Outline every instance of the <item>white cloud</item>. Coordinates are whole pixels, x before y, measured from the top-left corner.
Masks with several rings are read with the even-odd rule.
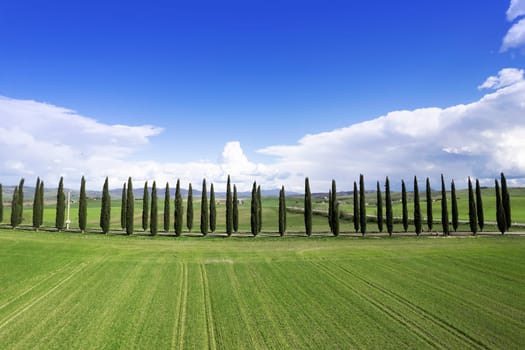
[[[154,149],[154,136],[161,132],[161,128],[149,126],[108,125],[59,107],[37,102],[0,97],[0,182],[14,185],[22,175],[31,185],[40,175],[49,187],[56,185],[60,176],[65,176],[67,186],[77,188],[81,175],[86,175],[89,188],[100,189],[105,175],[110,177],[112,187],[118,187],[131,175],[137,188],[145,181],[156,180],[160,187],[169,181],[172,187],[179,177],[185,188],[190,181],[197,190],[203,178],[215,183],[216,191],[223,191],[227,175],[231,174],[240,192],[249,190],[253,181],[257,181],[266,189],[275,189],[284,184],[288,191],[303,191],[304,177],[309,176],[313,192],[327,190],[333,177],[337,180],[339,189],[349,190],[360,173],[364,174],[369,186],[388,175],[395,185],[402,178],[409,180],[415,175],[422,178],[429,176],[436,188],[441,173],[458,181],[458,187],[467,176],[490,178],[504,171],[513,185],[525,183],[525,86],[523,71],[509,68],[486,80],[480,87],[498,89],[472,103],[444,108],[424,108],[413,110],[395,111],[371,120],[335,130],[303,136],[296,144],[268,146],[258,152],[275,157],[273,161],[263,164],[250,161],[238,141],[227,142],[222,151],[217,149],[218,161],[175,163],[131,160],[131,155],[149,142],[153,143],[149,148]]]
[[[296,145],[270,146],[259,151],[265,154],[278,157],[279,161],[274,166],[288,169],[293,173],[309,174],[317,188],[328,188],[328,181],[335,177],[342,188],[349,189],[362,172],[372,184],[376,180],[384,180],[385,174],[394,179],[409,179],[416,175],[423,177],[429,176],[437,183],[440,173],[459,180],[472,176],[483,178],[496,176],[500,171],[506,172],[510,177],[525,178],[525,105],[525,83],[522,71],[508,69],[501,71],[498,77],[482,84],[498,90],[473,103],[445,108],[426,108],[409,111],[396,111],[372,120],[328,132],[304,136]],[[294,181],[299,182],[301,176],[295,176]]]
[[[486,79],[484,83],[479,86],[478,85],[478,89],[497,89],[502,88],[523,80],[524,71],[522,69],[508,68],[504,68],[498,72],[498,76],[491,76]]]
[[[512,21],[518,17],[524,15],[525,15],[525,1],[523,0],[511,0],[510,6],[509,7],[506,13],[508,21]]]
[[[501,50],[503,53],[509,49],[522,47],[525,43],[525,19],[521,19],[521,20],[514,24],[512,26],[507,33],[503,39]]]

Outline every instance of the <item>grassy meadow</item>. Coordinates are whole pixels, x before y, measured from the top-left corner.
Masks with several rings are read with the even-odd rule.
[[[176,240],[169,237],[106,235],[0,230],[0,349],[51,348],[84,349],[163,349],[167,348],[250,349],[282,349],[411,348],[504,349],[521,348],[525,342],[525,265],[523,259],[525,240],[524,236],[400,237],[389,239],[318,236],[309,238],[243,237],[222,238],[218,236],[203,238],[184,236]]]

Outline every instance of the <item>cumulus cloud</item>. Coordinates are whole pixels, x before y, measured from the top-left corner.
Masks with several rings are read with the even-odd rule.
[[[328,181],[335,177],[343,188],[351,188],[353,181],[363,172],[369,180],[384,180],[385,174],[394,179],[409,179],[415,175],[422,177],[428,176],[437,181],[441,173],[456,179],[464,179],[468,176],[491,178],[503,171],[518,179],[525,177],[525,108],[525,84],[522,71],[508,69],[502,71],[493,79],[489,79],[481,86],[499,89],[472,103],[444,108],[426,108],[392,112],[378,118],[344,128],[303,137],[296,145],[269,146],[259,152],[277,157],[279,161],[273,166],[293,169],[294,173],[309,174],[317,187],[328,188]],[[293,181],[300,181],[299,175]]]
[[[502,53],[510,49],[522,47],[525,43],[525,19],[521,19],[521,20],[514,24],[512,26],[507,33],[503,39],[503,43],[501,49]]]
[[[502,88],[523,80],[524,71],[521,69],[507,68],[500,70],[497,76],[491,76],[486,79],[484,83],[479,86],[478,85],[478,89],[497,89]]]
[[[518,17],[524,15],[525,15],[525,1],[523,0],[511,0],[510,6],[509,7],[506,13],[508,21],[512,21]]]

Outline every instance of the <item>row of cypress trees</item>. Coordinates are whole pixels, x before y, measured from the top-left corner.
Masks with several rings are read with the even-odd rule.
[[[497,221],[498,229],[502,234],[511,228],[511,215],[510,198],[505,175],[501,173],[499,182],[495,179]],[[149,230],[151,235],[158,234],[158,201],[156,181],[151,188],[151,204],[148,183],[144,184],[142,215],[142,231]],[[469,227],[473,234],[484,229],[483,205],[479,180],[476,179],[475,191],[470,176],[468,180],[469,218]],[[441,218],[442,230],[445,235],[450,235],[450,223],[454,231],[458,229],[459,219],[455,184],[452,179],[450,192],[452,221],[450,221],[444,177],[441,174]],[[217,218],[214,185],[210,185],[210,200],[208,205],[206,180],[203,178],[201,204],[200,232],[204,235],[215,231]],[[390,183],[387,176],[385,183],[385,218],[383,218],[383,198],[379,181],[376,187],[377,224],[379,231],[383,233],[383,223],[386,223],[386,229],[390,236],[393,232],[393,216]],[[353,210],[353,222],[355,231],[365,235],[367,230],[366,204],[364,178],[362,173],[359,178],[359,192],[354,181]],[[131,176],[122,188],[121,225],[128,235],[134,233],[134,196]],[[234,184],[232,195],[230,175],[228,175],[226,195],[226,232],[228,236],[237,231],[239,222],[237,189]],[[261,187],[254,181],[251,196],[251,233],[255,236],[262,231],[262,218]],[[333,179],[328,196],[328,224],[333,235],[339,235],[340,229],[339,219],[341,215],[337,198],[336,183]],[[37,178],[33,203],[33,227],[38,230],[43,222],[44,194],[44,182]],[[16,227],[22,223],[24,178],[15,189],[12,200],[11,226]],[[108,177],[103,185],[100,221],[100,227],[104,233],[109,232],[110,224],[111,197],[109,191]],[[174,231],[177,236],[181,236],[183,224],[183,201],[180,188],[180,180],[177,180],[174,204]],[[422,232],[423,221],[421,211],[418,181],[414,176],[413,199],[413,223],[417,236]],[[305,177],[304,214],[305,233],[308,237],[312,234],[312,202],[309,179]],[[78,221],[81,232],[85,232],[87,223],[87,199],[85,177],[81,178]],[[59,182],[57,194],[56,219],[55,227],[60,230],[64,229],[65,209],[65,198],[62,176]],[[279,232],[282,236],[286,231],[286,211],[285,190],[283,185],[279,193]],[[426,183],[426,220],[428,231],[432,232],[434,222],[432,212],[432,191],[428,177]],[[408,231],[409,222],[407,192],[404,180],[401,180],[402,216],[401,220],[404,231]],[[163,227],[165,232],[169,232],[171,215],[170,204],[170,187],[166,182],[164,201],[164,214]],[[190,233],[193,227],[193,199],[192,186],[190,182],[187,199],[186,225]],[[3,218],[2,188],[0,183],[0,222]]]

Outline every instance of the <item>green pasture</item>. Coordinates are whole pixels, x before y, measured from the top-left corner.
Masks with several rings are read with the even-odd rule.
[[[359,348],[382,349],[428,348],[467,349],[517,349],[525,345],[525,266],[523,256],[525,241],[524,236],[430,237],[367,238],[319,236],[308,238],[291,238],[237,236],[227,239],[217,236],[198,238],[186,236],[180,238],[23,231],[0,229],[0,349],[182,349],[340,349]]]

